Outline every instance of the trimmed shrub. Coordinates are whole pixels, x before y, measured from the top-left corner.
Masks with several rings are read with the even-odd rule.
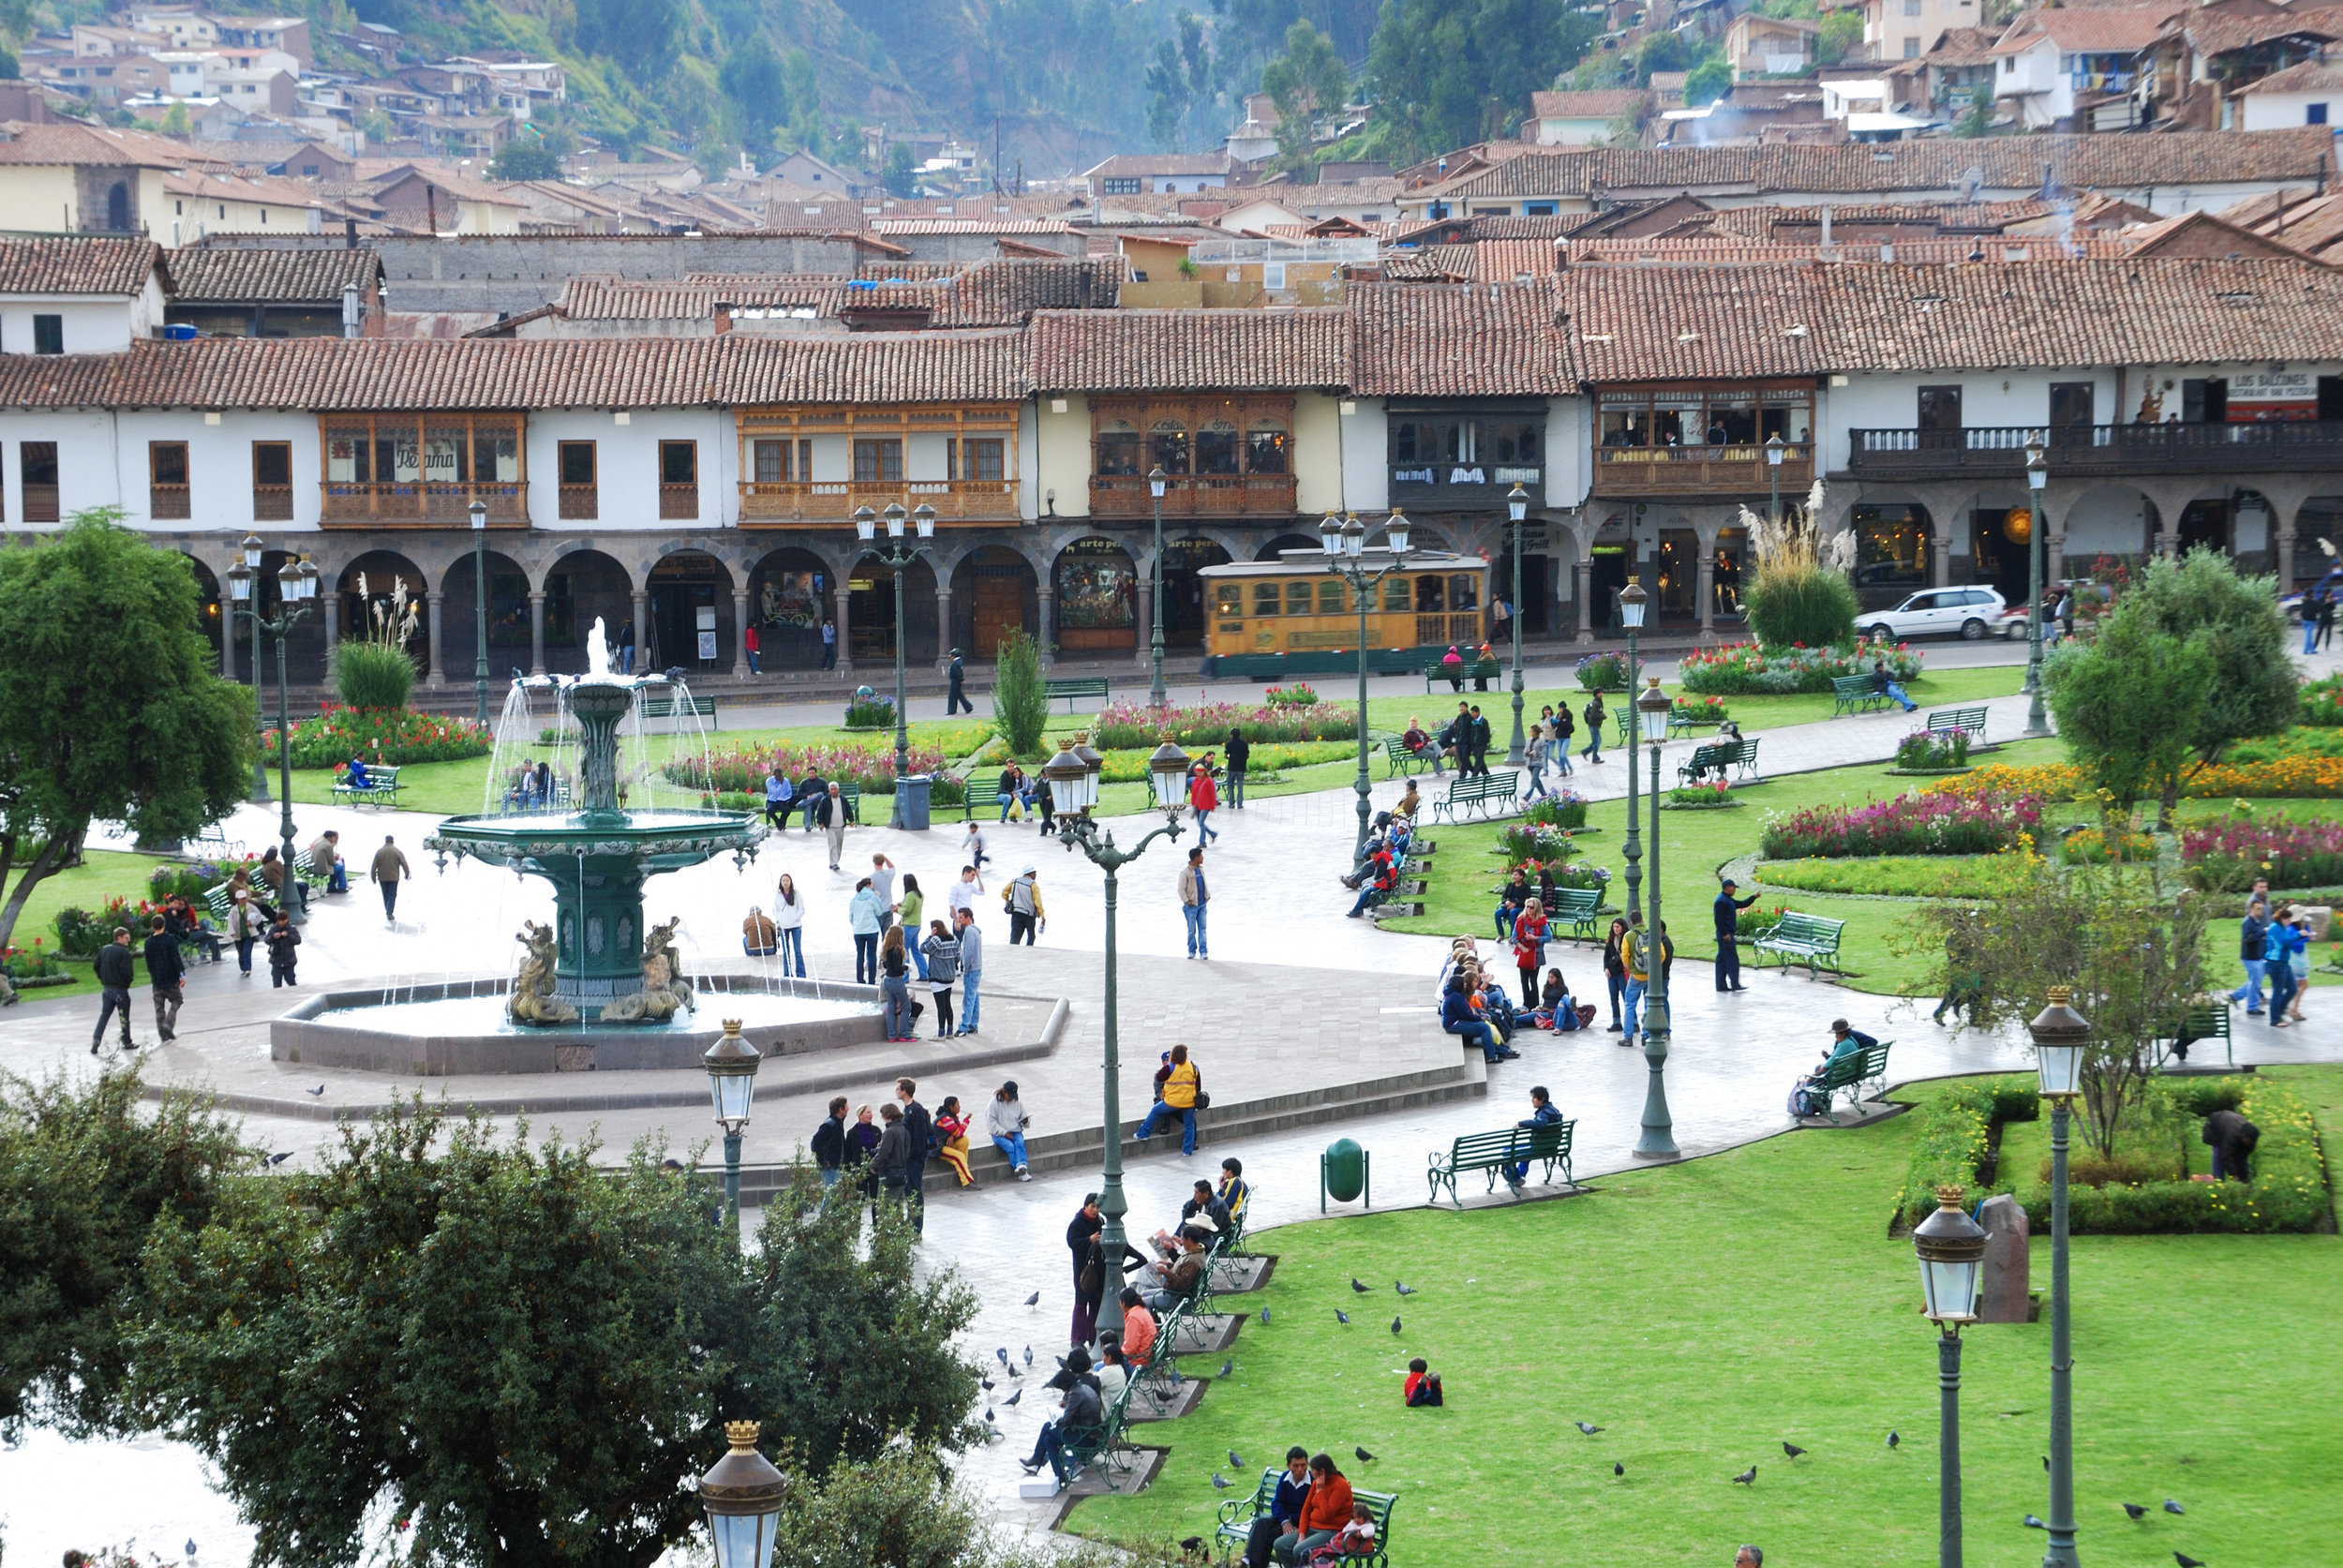
[[[1049,718],[1047,691],[1039,666],[1039,645],[1020,628],[1007,633],[997,645],[993,703],[997,732],[1003,737],[1013,754],[1029,754],[1038,747]]]
[[[336,682],[340,700],[351,709],[396,709],[407,706],[416,675],[415,665],[399,648],[366,640],[341,643],[336,654]]]
[[[1577,681],[1586,690],[1614,692],[1626,690],[1629,685],[1628,661],[1624,652],[1605,651],[1583,656],[1576,661],[1574,671]]]
[[[876,695],[867,698],[858,698],[849,703],[845,710],[843,724],[846,728],[892,728],[896,721],[896,713],[891,697]]]
[[[1908,733],[1898,745],[1895,761],[1899,768],[1915,770],[1948,769],[1965,766],[1971,739],[1965,731],[1933,732],[1923,729]]]
[[[1873,662],[1883,662],[1898,683],[1909,683],[1922,674],[1923,654],[1902,644],[1891,648],[1871,645],[1858,650],[1785,644],[1777,648],[1742,643],[1692,651],[1679,660],[1679,684],[1685,693],[1725,696],[1830,693],[1833,679],[1869,674]]]
[[[1763,562],[1743,586],[1743,605],[1748,625],[1760,646],[1774,649],[1840,646],[1851,640],[1861,604],[1843,573],[1818,563]]]

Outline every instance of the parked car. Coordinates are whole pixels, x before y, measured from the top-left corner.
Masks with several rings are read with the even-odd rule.
[[[1927,635],[1957,635],[1969,640],[1983,638],[2001,618],[2007,607],[2001,594],[1988,587],[1930,589],[1911,594],[1891,609],[1859,616],[1858,624],[1866,637],[1900,640]]]
[[[2086,601],[2096,601],[2103,605],[2112,601],[2115,590],[2110,585],[2087,579],[2069,579],[2059,580],[2045,591],[2046,605],[2052,593],[2075,592]],[[2022,640],[2027,636],[2028,623],[2027,607],[2022,601],[2008,605],[1996,622],[1995,632],[2006,640]]]

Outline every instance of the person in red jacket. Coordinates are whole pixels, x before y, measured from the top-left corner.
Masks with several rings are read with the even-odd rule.
[[[1189,801],[1195,813],[1200,844],[1207,844],[1219,835],[1208,826],[1209,815],[1218,803],[1217,793],[1209,767],[1201,761],[1192,769],[1188,791]]]
[[[1354,1504],[1351,1486],[1328,1454],[1320,1453],[1309,1460],[1311,1482],[1294,1533],[1281,1537],[1272,1548],[1278,1561],[1290,1565],[1306,1561],[1313,1551],[1329,1541],[1351,1522]]]
[[[1405,1404],[1410,1408],[1444,1406],[1443,1390],[1440,1377],[1428,1371],[1428,1364],[1422,1356],[1410,1360],[1403,1392]]]

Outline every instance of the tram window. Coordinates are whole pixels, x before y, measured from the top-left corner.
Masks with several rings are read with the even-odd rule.
[[[1243,616],[1242,585],[1234,582],[1221,582],[1215,586],[1215,614],[1225,617]]]
[[[1470,575],[1456,575],[1449,578],[1450,609],[1456,612],[1469,611],[1478,608],[1476,577]]]
[[[1412,593],[1407,579],[1395,576],[1385,580],[1382,589],[1382,608],[1385,613],[1407,613],[1412,608]]]
[[[1318,587],[1318,614],[1322,615],[1340,615],[1345,611],[1343,585],[1340,580],[1331,577],[1321,581]]]
[[[1313,613],[1313,602],[1312,584],[1307,581],[1291,581],[1285,586],[1286,614],[1307,616]]]
[[[1445,610],[1445,579],[1437,575],[1426,575],[1415,578],[1415,609],[1417,613],[1440,613]]]
[[[1278,585],[1273,582],[1261,582],[1254,586],[1254,615],[1258,617],[1275,617],[1280,613],[1280,590]]]

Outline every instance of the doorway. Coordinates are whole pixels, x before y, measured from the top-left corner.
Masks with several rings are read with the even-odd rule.
[[[1612,629],[1616,621],[1615,603],[1618,594],[1627,584],[1629,574],[1629,545],[1597,545],[1591,551],[1590,606],[1591,625],[1605,630]]]
[[[728,605],[719,602],[729,598],[729,580],[717,561],[702,554],[669,557],[653,571],[649,581],[649,638],[637,660],[636,669],[659,670],[676,666],[705,671],[716,667],[723,659],[724,622],[729,620]]]
[[[1206,625],[1203,584],[1198,575],[1203,567],[1229,563],[1231,558],[1219,545],[1202,538],[1183,538],[1166,544],[1163,587],[1164,638],[1167,648],[1194,648],[1202,646]]]
[[[2191,549],[2207,548],[2225,554],[2229,553],[2232,518],[2231,502],[2225,499],[2192,500],[2182,513],[2179,525],[2179,552],[2184,555]]]

